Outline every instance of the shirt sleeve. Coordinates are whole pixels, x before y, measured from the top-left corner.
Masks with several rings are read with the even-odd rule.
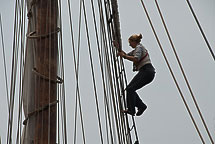
[[[134,50],[133,50],[128,53],[126,54],[129,56],[134,56]]]
[[[138,61],[142,58],[143,52],[143,47],[139,46],[137,46],[134,52],[134,57],[138,59]]]

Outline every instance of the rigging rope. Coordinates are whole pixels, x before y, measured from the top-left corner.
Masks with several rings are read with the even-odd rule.
[[[94,24],[96,33],[97,41],[98,50],[99,52],[99,48],[100,46],[98,40],[98,35],[97,28],[95,20],[95,17],[94,20]],[[91,54],[89,38],[89,34],[87,34],[89,53],[90,54]],[[84,13],[85,17],[85,24],[87,33],[88,33],[87,23],[86,16],[86,12]],[[99,56],[100,58],[100,65],[101,71],[103,71],[102,62],[101,56]],[[105,92],[106,87],[104,83],[104,79],[103,81],[104,94],[105,96],[107,92]],[[92,58],[90,55],[91,67],[91,71],[92,69]],[[75,71],[77,72],[77,63],[75,62],[75,69],[76,69]],[[116,102],[119,103],[116,100],[113,104],[113,107],[115,107],[116,103]],[[70,15],[70,24],[72,27],[71,18],[71,14]],[[102,131],[100,127],[100,136],[102,136]],[[101,16],[103,12],[99,12],[100,16],[100,17],[102,20]],[[95,83],[94,85],[94,92],[96,92],[95,89],[96,91]],[[116,126],[118,126],[119,121],[116,121]],[[107,112],[109,108],[108,107],[108,103],[106,108]],[[100,1],[98,1],[98,5],[101,5]],[[106,28],[102,28],[102,25],[101,28],[104,33],[104,29]],[[73,58],[75,55],[75,53],[73,49],[73,56],[74,54]],[[105,97],[104,96],[104,101],[106,101],[105,104],[107,101]],[[99,114],[98,112],[98,108],[99,108],[97,105],[97,114]],[[92,8],[93,10],[93,3],[91,3]],[[117,108],[113,108],[115,109],[115,115],[116,114],[116,109]],[[98,54],[100,55],[101,54],[101,50]],[[69,13],[71,13],[71,12],[69,7]],[[94,71],[93,70],[92,75],[94,75]],[[114,96],[112,99],[113,100],[115,100]],[[112,52],[112,56],[110,57],[114,56],[115,57]],[[117,128],[117,132],[119,129],[121,128]],[[106,41],[105,38],[102,40]],[[114,116],[116,117],[114,118],[117,118],[117,115]],[[79,33],[80,31],[80,27],[79,28]],[[104,75],[104,72],[101,73],[103,73],[102,75]],[[85,8],[84,4],[83,2],[83,5]],[[93,15],[95,16],[95,12]],[[102,23],[101,21],[100,19],[100,23]],[[73,32],[72,28],[71,26],[71,29]],[[109,56],[105,56],[106,58]],[[109,71],[111,70],[109,67]],[[109,122],[110,124],[110,120],[108,120]],[[74,61],[76,61],[75,59],[77,58],[75,58]],[[80,23],[79,21],[79,26],[80,24]],[[105,73],[108,74],[108,73],[110,72]],[[77,75],[77,74],[76,72],[76,77]],[[117,139],[120,140],[120,138]],[[104,36],[106,35],[105,33]],[[80,39],[80,34],[79,37]],[[114,70],[113,72],[115,73]],[[94,79],[93,81],[95,82]],[[96,100],[96,95],[95,98]],[[112,136],[112,131],[111,134]],[[102,142],[102,137],[101,140]],[[78,20],[80,21],[80,19]],[[72,38],[73,39],[73,35]],[[73,41],[75,40],[71,40]],[[105,43],[104,45],[106,45]],[[101,76],[103,77],[105,76]],[[107,115],[109,115],[108,113]],[[77,82],[77,79],[76,80]],[[113,87],[113,84],[112,85]],[[111,125],[110,126],[111,128]],[[113,140],[112,141],[113,143]]]
[[[19,91],[19,102],[18,113],[17,134],[16,143],[21,143],[21,136],[22,120],[22,110],[23,100],[22,102],[23,98],[23,83],[24,67],[24,52],[25,36],[25,26],[26,6],[26,2],[22,1],[20,5],[19,6],[20,10],[20,14],[21,18],[20,19],[21,32],[20,36],[21,34],[21,43],[20,48],[21,46],[20,57],[20,70],[19,75],[20,73],[19,80],[19,86],[20,84]]]
[[[155,0],[156,5],[158,10],[163,24],[169,40],[173,50],[179,66],[180,66],[181,71],[186,82],[186,84],[189,90],[195,105],[200,117],[205,128],[210,139],[212,143],[214,143],[210,133],[207,126],[205,121],[203,117],[197,102],[194,95],[188,80],[184,71],[182,65],[178,56],[174,45],[168,30],[166,25],[162,14],[158,3],[157,0]]]
[[[122,76],[121,75],[124,70],[124,75],[125,74],[124,68],[123,70],[120,70],[119,61],[115,59],[116,57],[116,49],[111,49],[112,57],[112,63],[113,67],[112,70],[116,70],[115,72],[113,71],[113,74],[115,74],[115,79],[114,77],[116,84],[114,85],[118,86],[114,89],[119,92],[118,93],[119,100],[120,100],[121,94],[120,96],[120,91],[122,91],[122,94],[124,103],[125,105],[124,89],[122,80]],[[119,28],[113,29],[117,26],[112,24],[112,15],[116,13],[117,12],[113,10],[113,11],[111,14],[110,3],[111,2],[107,1],[108,7],[109,5],[108,10],[106,7],[106,12],[107,22],[111,24],[109,25],[108,26],[109,36],[109,40],[113,39],[117,39],[113,37],[117,36],[115,35],[115,30]],[[127,128],[127,134],[129,135],[129,139],[126,139],[128,140],[126,141],[131,143],[131,137],[129,127],[127,114],[125,118],[126,122]],[[138,139],[136,129],[135,130],[136,141],[138,142]],[[122,109],[122,105],[119,101],[119,104],[120,109]],[[133,125],[135,124],[134,119],[132,119]],[[124,121],[123,115],[121,115],[121,117]],[[121,63],[121,67],[123,65],[122,61]],[[119,75],[118,77],[117,71],[118,70]],[[126,79],[126,75],[123,76],[125,76],[125,80]],[[109,42],[112,43],[112,41]],[[112,35],[111,33],[112,30]],[[115,5],[117,5],[116,3]]]
[[[130,133],[130,129],[134,128],[135,135],[137,142],[139,141],[135,124],[134,117],[132,117],[133,126],[129,128],[128,116],[120,113],[120,111],[125,105],[125,96],[124,87],[127,86],[127,82],[124,64],[121,59],[116,58],[116,49],[113,48],[111,40],[116,38],[115,35],[118,27],[112,23],[111,16],[114,12],[110,8],[110,2],[104,0],[106,16],[108,25],[105,27],[101,0],[97,0],[99,8],[101,32],[101,43],[100,45],[95,15],[93,0],[91,2],[94,24],[97,45],[101,72],[104,95],[104,103],[105,107],[104,112],[105,112],[107,140],[108,143],[116,143],[118,138],[119,143],[130,144],[132,141]],[[12,128],[14,103],[15,87],[18,63],[20,61],[20,73],[19,105],[18,126],[16,139],[18,143],[21,136],[21,124],[22,118],[21,114],[23,86],[22,77],[23,79],[23,67],[25,63],[23,56],[25,54],[23,50],[25,25],[25,11],[23,11],[25,8],[23,0],[16,0],[14,27],[13,59],[12,64],[10,100],[8,95],[8,98],[9,113],[8,130],[7,144],[12,143]],[[92,59],[92,54],[86,13],[86,9],[84,1],[80,1],[79,33],[78,42],[78,59],[75,55],[74,42],[71,11],[70,4],[70,0],[68,0],[70,21],[72,40],[73,54],[76,83],[76,99],[75,122],[77,118],[77,106],[79,101],[79,106],[81,121],[83,140],[85,144],[85,139],[82,109],[79,88],[79,67],[80,41],[81,15],[82,5],[83,3],[84,16],[88,46],[90,56],[91,72],[93,79],[93,83],[96,103],[97,115],[99,122],[99,127],[101,143],[104,143],[102,125],[100,121],[101,117],[100,117],[95,76]],[[57,86],[59,89],[58,99],[61,99],[61,113],[62,123],[63,143],[67,143],[66,115],[65,90],[65,86],[63,83],[61,88]],[[60,55],[59,61],[61,77],[64,79],[64,72],[62,35],[62,31],[60,31],[60,49],[59,47]],[[163,51],[161,50],[164,56],[171,73],[184,102],[189,114],[194,122],[192,115],[174,76]],[[48,90],[49,96],[49,104],[51,101],[50,97],[51,93],[51,71],[48,72],[49,82]],[[48,105],[48,115],[49,119],[48,130],[48,136],[50,140],[50,125],[51,105]],[[43,52],[49,56],[49,64],[48,68],[51,69],[50,59],[52,54],[51,50]],[[61,7],[61,0],[59,0],[60,18],[59,17],[60,27],[62,30]],[[161,49],[162,48],[149,17],[147,13],[147,15],[156,38]],[[46,18],[51,21],[48,17],[52,17],[53,15],[51,8],[46,10],[49,14]],[[45,116],[42,110],[42,115],[39,115],[36,122],[39,123],[41,118]],[[38,83],[42,85],[45,81],[45,79],[39,79]],[[46,24],[44,29],[51,31],[51,27]],[[51,35],[47,44],[51,48]],[[58,108],[58,129],[59,127],[59,117],[60,113]],[[74,144],[76,143],[76,128],[75,129]],[[21,46],[20,58],[18,57],[20,44]],[[2,31],[1,13],[0,15],[1,33]],[[38,101],[36,106],[35,104],[35,109],[40,106]],[[60,141],[60,136],[58,131],[58,144]],[[40,6],[43,4],[40,0]],[[109,12],[107,7],[109,3]],[[49,6],[52,5],[50,0]],[[2,37],[2,45],[3,43],[3,35]],[[42,52],[42,49],[37,50]],[[42,122],[42,127],[45,125]],[[6,66],[5,68],[5,75],[6,73]],[[43,135],[45,131],[40,134]],[[106,34],[106,28],[108,32]],[[74,126],[76,127],[76,121]],[[41,41],[42,37],[39,38]],[[124,106],[122,103],[123,100]],[[203,138],[202,141],[204,143]]]
[[[104,19],[103,19],[103,15],[101,15],[101,13],[103,14],[103,11],[102,12],[99,12],[101,16],[100,16],[102,18],[102,25],[101,25],[103,29],[102,29],[102,32],[103,34],[102,35],[103,35],[103,37],[105,37],[105,47],[107,49],[107,44],[106,44],[106,41],[107,40],[105,36],[107,35],[104,27]],[[120,144],[121,142],[119,129],[120,130],[120,126],[118,126],[118,124],[116,125],[117,126],[117,135],[118,135],[118,139]],[[100,8],[102,8],[101,5]],[[106,99],[106,96],[105,96],[105,99]],[[116,115],[116,112],[115,112]],[[111,79],[109,78],[109,79]],[[99,2],[99,1],[98,1]],[[100,3],[101,3],[101,2]],[[99,4],[99,3],[98,3]],[[107,58],[107,57],[106,57]],[[106,63],[107,64],[107,63]],[[106,65],[107,66],[107,65]]]
[[[91,45],[90,44],[89,33],[87,19],[86,14],[86,10],[84,0],[81,1],[83,2],[82,5],[83,3],[84,17],[85,23],[86,33],[88,45],[88,49],[89,53],[90,62],[92,77],[93,80],[94,94],[96,102],[97,115],[99,123],[99,127],[101,142],[103,144],[103,136],[102,132],[101,121],[99,109],[98,100],[96,85],[95,77],[94,72],[93,62],[92,57]]]
[[[121,126],[120,121],[122,120],[118,118],[117,117],[119,116],[115,115],[116,120],[116,122],[118,123],[117,126],[117,130],[118,136],[120,136],[121,134],[121,138],[120,137],[118,137],[118,140],[121,141],[121,139],[122,138],[123,139],[124,139],[124,143],[125,141],[124,136],[123,138],[122,137],[122,132],[121,129],[123,129],[122,124]],[[101,15],[102,14],[104,13],[100,11],[99,14],[100,12],[100,14],[103,19],[103,15]],[[102,25],[103,27],[104,23],[102,20]],[[115,114],[116,114],[116,109],[117,108],[113,108],[115,109]],[[115,107],[115,103],[116,105],[115,101],[113,105]],[[107,34],[104,34],[105,37]],[[117,100],[116,98],[116,101],[118,104]],[[118,119],[120,120],[119,122],[117,119]],[[98,2],[102,3],[99,1],[98,1]],[[105,30],[104,32],[106,33]],[[115,99],[114,97],[113,100]],[[110,43],[112,43],[111,41]],[[114,96],[113,94],[112,96]],[[99,3],[98,4],[99,6]],[[100,7],[101,9],[101,6]],[[118,109],[119,111],[119,108]]]
[[[102,78],[102,82],[104,94],[104,102],[106,106],[109,106],[106,104],[108,104],[106,87],[105,82],[104,69],[102,65],[103,61],[102,63],[101,50],[101,48],[99,42],[97,27],[96,21],[95,10],[93,0],[91,0],[92,11],[94,24],[94,28],[96,33],[95,32],[96,37],[97,47],[99,58],[100,67],[101,71]],[[109,117],[110,119],[109,109],[110,108],[106,107],[107,109],[107,116],[109,120],[109,122],[108,120],[109,124],[110,126],[110,121]],[[99,12],[100,14],[100,18],[101,18],[101,14],[104,12]],[[103,30],[104,30],[104,27],[100,28]],[[97,1],[98,3],[99,6],[99,1]],[[113,144],[113,139],[111,139],[112,141]],[[99,20],[101,21],[103,20]]]
[[[78,77],[79,73],[79,63],[80,41],[80,37],[81,21],[81,15],[82,5],[82,1],[80,1],[80,7],[79,22],[78,43],[78,54],[77,63],[76,60],[75,52],[74,39],[74,35],[72,23],[72,19],[71,8],[70,0],[67,1],[68,5],[68,9],[70,20],[71,39],[72,45],[73,57],[75,73],[76,85],[76,98],[75,103],[76,101],[75,106],[75,121],[74,138],[74,144],[76,143],[76,129],[77,113],[77,99],[79,103],[79,109],[81,121],[82,132],[83,142],[84,144],[86,143],[85,140],[86,142],[85,134],[83,118],[81,102],[79,88],[79,81]]]
[[[105,29],[104,18],[103,14],[104,12],[102,7],[101,4],[102,3],[101,0],[96,1],[98,2],[100,18],[101,28],[101,39],[103,39],[104,43],[104,53],[102,50],[103,54],[105,67],[106,71],[105,76],[106,74],[106,80],[107,78],[106,84],[108,87],[109,95],[108,93],[110,100],[110,102],[114,103],[111,98],[111,92],[113,97],[114,96],[113,89],[113,84],[111,84],[112,82],[112,77],[110,73],[111,73],[110,68],[111,70],[109,63],[110,63],[109,58],[108,49],[109,49],[107,45],[107,34]],[[108,117],[110,129],[111,138],[112,144],[114,140],[113,139],[113,135],[115,140],[115,130],[114,126],[112,127],[113,124],[111,125],[110,117],[109,117]],[[119,134],[118,129],[120,128],[118,128],[117,128],[117,133],[119,141],[120,141],[119,136]],[[116,111],[115,108],[116,109],[115,105],[113,105],[114,109],[114,112],[116,115]],[[109,110],[109,106],[108,105],[111,105],[109,104],[111,103],[107,104],[107,109]],[[114,121],[113,118],[113,114],[112,116],[112,122]],[[111,111],[113,111],[112,105],[111,107]],[[117,123],[118,122],[116,119],[116,124],[117,126],[118,127]],[[108,115],[109,116],[109,112]],[[114,113],[110,113],[112,114]]]
[[[1,34],[2,47],[3,57],[4,72],[5,79],[6,93],[7,98],[8,112],[9,110],[9,95],[8,88],[8,84],[7,77],[8,79],[7,72],[6,62],[5,49],[4,43],[3,30],[3,26],[1,16],[1,12],[0,14],[0,20]]]
[[[67,134],[66,119],[66,109],[65,94],[65,83],[63,83],[61,89],[62,87],[62,95],[61,93],[62,99],[61,97],[62,101],[62,105],[61,103],[62,108],[60,109],[64,112],[62,112],[63,116],[63,126],[62,126],[64,129],[63,135],[64,141],[63,139],[64,144],[67,144]],[[61,53],[61,67],[62,65],[61,70],[62,75],[61,73],[62,80],[63,79],[65,79],[64,74],[64,63],[63,59],[64,61],[63,48],[63,44],[62,39],[63,41],[62,34],[62,27],[63,29],[62,22],[62,13],[61,15],[62,10],[61,5],[62,1],[60,0],[59,1],[59,13],[60,11],[59,18],[61,31],[60,32],[60,50],[59,50]],[[60,144],[60,141],[59,142]]]
[[[186,0],[187,3],[190,9],[195,20],[202,35],[205,41],[212,56],[215,62],[215,55],[207,39],[206,35],[205,35],[203,30],[197,17],[194,11],[190,2],[188,1],[190,0]],[[209,136],[211,140],[212,141],[213,141],[211,136]]]
[[[120,134],[121,132],[118,131],[118,130],[121,130],[123,128],[120,126],[120,123],[119,124],[117,124],[119,122],[120,119],[118,120],[116,119],[116,122],[117,122],[116,124],[118,128],[117,128],[117,133],[118,133],[118,140],[122,141],[120,139],[119,137],[121,134]],[[115,105],[116,105],[116,102],[114,102],[115,101],[114,99],[116,98],[112,98],[112,100],[114,100],[113,102],[113,107],[115,107],[114,109],[115,109],[114,111],[115,111],[115,118],[119,117],[116,115],[116,108]],[[101,15],[103,12],[99,12]],[[102,27],[104,25],[104,23],[102,23]],[[103,34],[104,36],[106,36],[106,34]],[[114,96],[114,94],[111,95]],[[110,42],[111,44],[112,42]],[[106,55],[108,55],[107,53]],[[106,58],[108,57],[106,56]],[[103,16],[102,17],[103,18]],[[99,1],[98,1],[99,2]],[[100,8],[101,8],[101,7]],[[106,38],[105,38],[106,39]],[[110,40],[110,39],[109,39]],[[108,66],[108,65],[107,65]],[[116,99],[117,100],[117,99]],[[118,102],[117,103],[118,103]],[[119,126],[118,126],[119,125]]]
[[[181,90],[174,74],[171,68],[167,58],[161,44],[159,39],[157,35],[151,20],[149,16],[148,12],[143,1],[144,0],[141,0],[142,5],[146,14],[147,18],[149,22],[153,32],[155,36],[161,51],[163,55],[169,70],[172,76],[178,90],[183,101],[185,105],[186,109],[187,110],[194,125],[197,131],[202,142],[203,143],[205,143],[203,138],[194,119],[191,112],[189,107],[185,99]]]
[[[12,142],[13,125],[14,107],[15,90],[16,78],[17,73],[18,59],[19,45],[19,41],[20,37],[18,37],[20,34],[21,26],[19,25],[18,24],[18,20],[20,20],[19,22],[21,22],[21,20],[19,18],[18,12],[20,7],[17,6],[19,6],[19,2],[16,0],[15,6],[15,10],[14,27],[14,32],[13,47],[13,51],[12,66],[11,79],[10,96],[9,114],[8,123],[8,129],[7,140],[7,144],[11,144]]]

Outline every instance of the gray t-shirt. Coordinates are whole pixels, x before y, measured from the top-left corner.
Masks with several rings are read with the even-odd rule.
[[[127,55],[132,56],[133,56],[138,59],[139,63],[138,61],[137,67],[137,71],[138,70],[143,66],[146,64],[151,63],[151,62],[148,52],[144,46],[140,43],[135,47],[135,49],[128,53],[127,54]],[[142,58],[145,57],[144,59]]]

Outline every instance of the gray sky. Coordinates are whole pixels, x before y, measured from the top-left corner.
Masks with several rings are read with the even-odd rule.
[[[127,40],[130,35],[136,33],[142,33],[143,37],[143,43],[149,51],[150,56],[157,73],[154,82],[138,91],[139,94],[148,107],[143,116],[136,118],[136,122],[140,143],[155,144],[200,144],[201,142],[178,92],[165,62],[142,7],[140,1],[128,0],[119,0],[119,8],[123,46],[124,51],[130,51]],[[160,7],[167,24],[170,33],[186,74],[188,78],[195,96],[205,120],[214,140],[215,140],[215,91],[214,86],[215,74],[215,63],[197,26],[185,0],[159,0]],[[80,71],[81,98],[83,106],[85,127],[86,129],[87,143],[99,143],[99,139],[97,129],[97,121],[94,97],[91,79],[86,39],[83,38],[81,45],[82,51]],[[63,33],[65,76],[67,111],[67,119],[68,139],[69,143],[73,142],[73,132],[75,88],[75,79],[73,67],[72,51],[71,47],[69,21],[66,1],[63,1]],[[200,129],[206,143],[210,143],[209,139],[198,115],[180,71],[163,27],[154,1],[145,1],[145,3],[165,52],[172,67],[185,97],[190,107]],[[215,26],[215,0],[190,0],[191,3],[214,52],[215,50]],[[8,1],[2,0],[0,7],[4,30],[4,38],[6,53],[8,76],[8,81],[10,78],[10,73],[12,49],[13,31],[14,0]],[[2,139],[2,144],[6,143],[8,113],[4,78],[4,74],[2,50],[2,45],[0,45],[1,49],[0,54],[0,90],[1,94],[0,109],[0,135]],[[78,0],[74,0],[72,3],[74,21],[74,27],[77,37],[78,21],[78,13],[79,4]],[[131,69],[131,62],[125,61],[127,72],[127,77],[129,81],[134,75]],[[92,15],[89,11],[91,5],[86,1],[88,9],[89,29],[94,30],[92,23]],[[98,95],[102,95],[100,78],[97,77]],[[96,48],[93,51],[95,65],[98,63]],[[99,66],[95,66],[96,74],[100,75],[99,70]],[[94,131],[95,136],[91,134],[93,129]],[[85,33],[83,25],[82,32]],[[100,103],[102,106],[102,97]],[[15,108],[16,113],[18,108]]]

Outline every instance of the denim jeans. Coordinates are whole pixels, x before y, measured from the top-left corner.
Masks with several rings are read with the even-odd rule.
[[[126,89],[127,93],[127,107],[129,111],[133,114],[135,114],[135,107],[140,108],[144,106],[146,106],[142,101],[139,96],[136,92],[136,90],[137,90],[150,83],[154,79],[155,75],[155,70],[152,64],[147,64],[142,67],[141,67],[139,71],[134,77],[128,85]]]

